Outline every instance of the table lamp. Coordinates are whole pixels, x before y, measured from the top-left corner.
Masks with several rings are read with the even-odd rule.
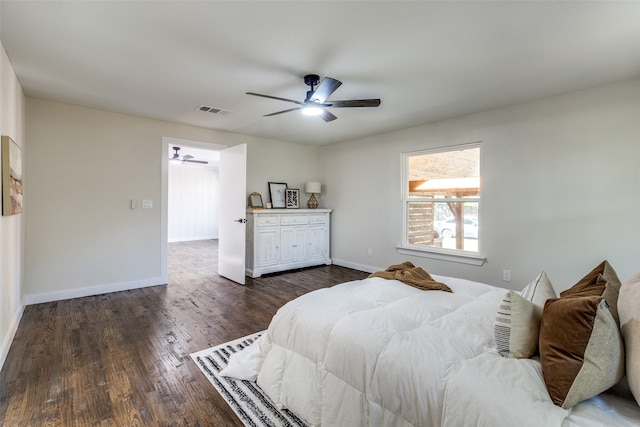
[[[321,194],[321,183],[317,182],[307,182],[305,185],[305,192],[311,195],[307,203],[307,207],[310,209],[316,209],[319,205],[318,201],[315,196],[315,194]]]

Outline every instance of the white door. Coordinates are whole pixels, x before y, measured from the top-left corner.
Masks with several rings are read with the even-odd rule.
[[[220,188],[218,268],[218,274],[240,284],[245,284],[245,254],[246,214],[246,144],[242,144],[220,151],[220,167],[219,176]]]

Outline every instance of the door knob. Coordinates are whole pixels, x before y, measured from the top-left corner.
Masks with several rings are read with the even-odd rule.
[[[246,219],[242,218],[240,219],[234,220],[234,222],[242,223],[246,223]]]

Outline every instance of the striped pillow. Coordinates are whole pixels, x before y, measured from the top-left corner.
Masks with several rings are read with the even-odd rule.
[[[495,323],[495,332],[496,346],[499,354],[504,357],[519,358],[528,358],[534,355],[537,349],[540,324],[540,320],[542,316],[542,309],[547,299],[556,298],[554,288],[546,275],[543,271],[537,278],[526,286],[521,293],[514,291],[508,291],[503,300],[497,312]]]

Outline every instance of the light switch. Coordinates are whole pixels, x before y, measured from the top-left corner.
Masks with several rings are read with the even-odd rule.
[[[148,199],[144,199],[143,201],[142,199],[142,208],[145,209],[151,209],[153,206],[153,201]]]

